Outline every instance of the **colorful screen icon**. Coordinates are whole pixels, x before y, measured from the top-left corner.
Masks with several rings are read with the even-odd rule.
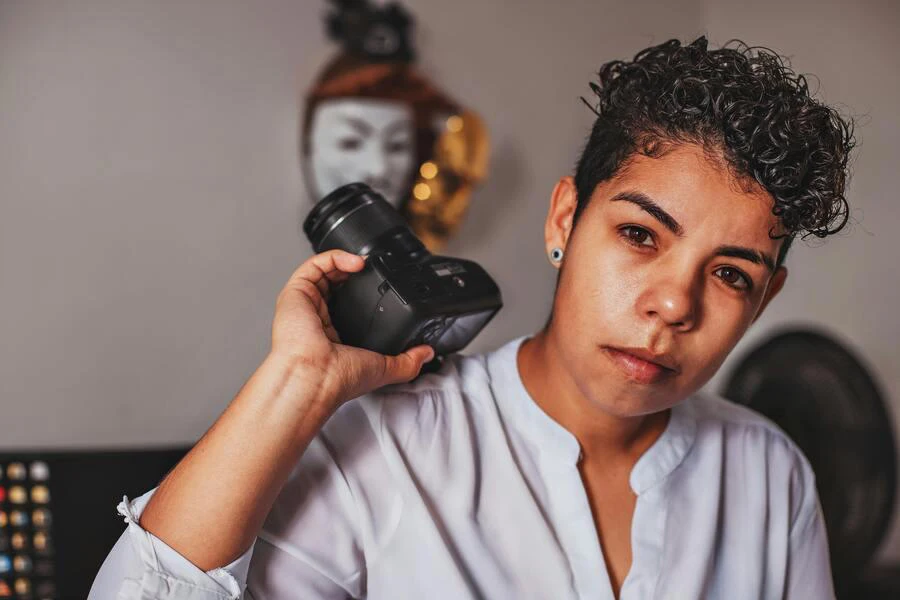
[[[31,572],[32,568],[32,561],[30,557],[22,555],[16,555],[13,560],[13,568],[15,572],[20,573],[27,573]]]
[[[20,577],[15,580],[14,585],[14,589],[16,593],[20,596],[28,596],[31,592],[31,583],[29,579]]]
[[[9,488],[8,493],[9,501],[14,504],[24,504],[27,500],[27,494],[25,488],[17,485]]]
[[[15,550],[19,551],[27,548],[27,538],[24,534],[20,532],[12,533],[11,540],[11,547]]]
[[[45,481],[49,479],[49,468],[46,462],[42,461],[35,461],[30,464],[29,470],[31,479],[37,481]]]
[[[39,508],[41,509],[35,509],[32,514],[32,521],[35,527],[42,528],[50,527],[52,520],[51,512],[47,509]]]
[[[9,520],[10,524],[14,527],[22,527],[27,526],[28,522],[28,516],[26,512],[19,510],[12,510],[9,515]]]
[[[33,541],[34,547],[37,551],[41,552],[45,552],[50,550],[50,537],[44,532],[38,532],[34,534]]]
[[[4,554],[0,554],[0,574],[4,574],[10,572],[12,568],[12,564],[9,556]]]
[[[0,511],[0,529],[5,528],[8,522],[8,518],[6,512],[4,511]]]
[[[15,462],[9,464],[7,468],[7,475],[8,479],[15,481],[20,481],[25,479],[27,475],[27,472],[24,464],[19,462]]]
[[[49,490],[46,485],[35,485],[31,490],[31,499],[33,503],[38,504],[44,504],[48,503],[50,499],[50,495]]]

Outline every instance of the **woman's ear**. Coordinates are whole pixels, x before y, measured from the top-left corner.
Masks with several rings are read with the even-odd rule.
[[[545,236],[546,252],[548,253],[554,248],[565,250],[572,231],[574,215],[577,204],[577,193],[574,180],[570,175],[561,178],[555,185],[551,195],[549,209],[545,224]]]
[[[762,314],[767,306],[783,287],[785,283],[788,274],[787,269],[783,266],[779,266],[772,276],[767,287],[765,294],[759,309],[750,324],[755,322]]]

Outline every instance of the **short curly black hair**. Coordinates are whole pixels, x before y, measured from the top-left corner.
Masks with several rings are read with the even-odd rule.
[[[589,85],[599,99],[596,107],[581,98],[598,115],[576,167],[575,180],[578,201],[572,226],[586,206],[597,184],[613,177],[635,153],[656,157],[676,143],[697,143],[716,156],[722,156],[738,181],[756,181],[775,198],[772,213],[779,217],[782,226],[784,239],[776,263],[781,265],[795,235],[824,237],[842,229],[848,220],[848,205],[844,195],[850,152],[855,145],[852,120],[811,97],[805,76],[794,74],[784,58],[766,48],[752,47],[736,39],[717,49],[709,49],[705,35],[684,46],[676,38],[640,51],[631,62],[616,60],[601,65],[598,82]]]

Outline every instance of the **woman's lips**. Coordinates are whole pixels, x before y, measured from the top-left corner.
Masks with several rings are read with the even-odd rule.
[[[651,362],[646,361],[633,355],[616,349],[611,347],[604,347],[603,349],[606,354],[619,369],[630,379],[636,382],[646,384],[653,383],[661,380],[675,373],[673,371]]]

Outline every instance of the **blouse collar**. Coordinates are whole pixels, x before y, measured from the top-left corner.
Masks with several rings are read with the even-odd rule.
[[[573,465],[577,464],[581,449],[575,436],[552,418],[532,399],[524,385],[517,364],[517,356],[520,345],[530,336],[524,335],[514,339],[487,355],[487,366],[494,395],[503,414],[523,436],[536,446],[542,459]],[[641,494],[663,480],[679,466],[693,445],[696,433],[696,420],[692,406],[692,397],[672,407],[669,421],[663,433],[639,458],[631,473],[629,483],[635,494]]]

